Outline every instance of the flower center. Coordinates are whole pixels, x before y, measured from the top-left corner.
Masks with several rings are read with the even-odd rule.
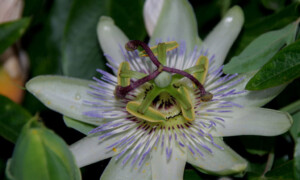
[[[181,70],[165,66],[166,64],[166,56],[167,52],[178,47],[178,43],[174,41],[159,44],[156,46],[150,48],[144,43],[140,41],[135,40],[127,42],[126,49],[130,51],[136,50],[140,45],[145,51],[140,52],[140,56],[148,56],[157,69],[148,75],[140,72],[132,71],[128,62],[121,63],[118,72],[118,85],[116,86],[115,93],[116,98],[125,99],[127,94],[135,90],[139,91],[134,100],[128,102],[126,106],[127,112],[136,117],[150,122],[167,124],[172,123],[169,125],[181,124],[187,121],[191,121],[195,120],[195,113],[193,100],[197,99],[201,102],[202,101],[206,102],[211,100],[213,96],[212,94],[206,91],[202,84],[204,82],[208,68],[208,60],[205,56],[201,56],[198,60],[195,66],[185,70]],[[191,81],[185,81],[186,78]],[[138,79],[135,81],[131,80],[133,79]]]

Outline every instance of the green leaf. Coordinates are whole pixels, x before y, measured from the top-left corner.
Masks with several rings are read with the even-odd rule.
[[[15,143],[20,133],[22,128],[32,117],[27,111],[7,98],[5,97],[0,95],[0,135],[4,137],[6,139],[14,143]]]
[[[20,38],[24,33],[28,27],[30,23],[30,18],[23,18],[18,20],[4,23],[2,24],[0,24],[0,54],[1,54],[10,46]]]
[[[72,2],[68,0],[54,0],[49,12],[42,15],[38,14],[33,14],[33,21],[41,21],[38,23],[33,25],[29,30],[25,37],[30,42],[25,48],[28,53],[31,65],[32,76],[35,76],[43,74],[56,74],[60,73],[60,69],[59,65],[61,57],[61,52],[62,40],[64,29]],[[46,11],[50,7],[44,7],[42,3],[39,7],[33,7],[38,8],[42,11]],[[37,6],[37,3],[30,5],[34,2],[29,2],[25,4],[28,6]],[[43,15],[47,14],[47,16]]]
[[[293,168],[294,160],[291,160],[283,164],[276,168],[275,168],[267,173],[266,174],[265,176],[267,180],[293,180],[295,179],[293,173]]]
[[[6,160],[4,158],[0,157],[0,178],[3,179],[4,179],[5,170],[6,162],[5,163]]]
[[[249,44],[240,55],[233,57],[228,64],[225,65],[223,71],[228,74],[243,73],[253,71],[258,69],[262,66],[282,48],[285,44],[289,44],[294,41],[297,32],[298,26],[298,22],[295,22],[279,30],[268,32],[261,35]]]
[[[251,8],[251,6],[246,10],[245,11],[246,21],[248,18],[248,22],[249,23],[245,24],[244,30],[241,33],[236,43],[237,47],[233,49],[234,50],[230,52],[231,56],[234,55],[241,53],[241,51],[245,49],[245,47],[249,45],[250,41],[251,42],[260,35],[269,31],[276,30],[274,29],[279,29],[289,24],[299,18],[300,13],[299,8],[300,2],[295,2],[273,14],[265,17],[263,14],[259,16],[264,18],[255,17],[251,17],[252,21],[249,21],[249,17],[247,17],[247,14],[251,14],[250,13],[259,8]],[[253,2],[257,2],[255,1],[250,1]]]
[[[224,0],[220,1],[217,1],[217,5],[219,5],[221,12],[221,16],[224,16],[229,9],[231,4],[231,0]]]
[[[144,0],[134,0],[136,1],[128,0],[121,0],[123,1],[115,0],[111,0],[110,9],[110,14],[109,14],[114,20],[117,26],[131,39],[143,40],[147,36],[143,18],[143,11],[142,13],[143,8]]]
[[[62,70],[65,75],[90,79],[92,77],[96,74],[96,68],[107,69],[105,65],[106,61],[100,48],[96,32],[98,22],[100,17],[104,15],[114,17],[117,26],[119,25],[124,28],[125,32],[129,33],[131,38],[141,38],[145,37],[145,33],[144,26],[141,19],[142,16],[141,11],[142,1],[135,2],[127,0],[122,2],[114,0],[105,0],[101,1],[97,0],[88,0],[84,1],[80,0],[74,0],[65,29],[63,48]],[[128,3],[131,7],[125,8]],[[132,11],[137,12],[137,14]]]
[[[298,135],[296,141],[295,140],[296,147],[295,145],[294,160],[294,175],[296,179],[300,179],[300,134],[298,130]],[[300,120],[299,118],[298,121]]]
[[[266,163],[258,163],[248,162],[248,166],[247,169],[248,177],[250,172],[251,174],[250,173],[251,178],[248,179],[254,179],[259,177],[263,174],[265,169]]]
[[[294,157],[294,173],[295,179],[300,179],[300,100],[299,100],[295,102],[281,109],[281,110],[289,112],[292,116],[294,121],[293,120],[293,124],[289,131],[291,135],[293,138],[295,144]]]
[[[292,115],[293,115],[299,112],[300,110],[300,100],[298,100],[280,109],[280,111],[285,111],[291,114]]]
[[[272,10],[277,11],[284,7],[285,1],[286,0],[261,0],[262,3],[264,7],[269,9]]]
[[[300,111],[296,113],[292,116],[294,121],[293,120],[293,124],[291,128],[290,127],[290,132],[295,142],[297,142],[298,138],[298,134],[300,133]]]
[[[200,177],[196,170],[192,169],[186,169],[184,172],[184,178],[182,179],[187,180],[202,180],[201,175]]]
[[[51,7],[49,8],[46,3],[39,0],[39,3],[35,2],[37,0],[27,0],[25,4],[25,9],[27,5],[27,10],[23,13],[33,16],[32,20],[34,24],[30,28],[24,37],[26,41],[31,43],[23,45],[29,56],[31,68],[30,69],[30,73],[32,77],[37,76],[43,74],[61,74],[61,66],[60,68],[61,54],[62,38],[63,36],[64,28],[72,1],[68,0],[54,0]],[[29,93],[27,93],[23,103],[26,108],[33,114],[46,108],[40,102]]]
[[[300,132],[300,100],[297,101],[292,103],[280,109],[280,111],[284,111],[289,113],[291,114],[293,119],[293,123],[289,131],[295,143],[296,141],[297,143],[298,135]]]
[[[253,78],[250,80],[246,86],[247,91],[248,90],[259,90],[268,88],[272,87],[289,82],[300,76],[300,40],[298,40],[285,48],[278,53],[267,63],[263,66],[259,72],[255,74]]]
[[[97,127],[97,126],[82,122],[71,118],[66,116],[63,116],[63,119],[67,127],[72,128],[86,135],[88,135],[89,132]]]
[[[246,149],[249,153],[261,156],[265,155],[271,152],[274,145],[274,137],[270,137],[252,136],[241,136],[242,143],[243,143]]]
[[[41,125],[36,122],[29,122],[23,129],[21,134],[16,144],[11,161],[7,167],[7,173],[11,179],[21,180],[33,180],[31,179],[40,180],[59,180],[72,179],[77,180],[81,179],[79,170],[75,163],[74,158],[67,145],[63,140],[52,131],[47,129]]]
[[[74,0],[65,28],[65,31],[63,45],[63,51],[62,68],[65,75],[76,77],[86,78],[88,79],[92,77],[96,74],[96,68],[104,69],[105,65],[105,59],[103,58],[97,38],[96,29],[98,21],[101,15],[108,14],[107,8],[109,0],[100,1],[98,0],[88,0],[84,1],[80,0]]]
[[[45,5],[45,1],[47,0],[24,0],[24,6],[22,16],[34,16],[36,14],[40,13],[38,18],[42,17],[41,16],[46,14],[44,10],[45,9],[41,9],[41,6]],[[33,21],[32,23],[34,23]]]
[[[199,36],[203,38],[212,30],[218,21],[215,20],[218,19],[226,13],[228,11],[224,11],[228,8],[223,5],[226,4],[228,0],[223,0],[221,1],[217,0],[213,0],[211,1],[197,1],[197,4],[195,3],[196,1],[189,1],[193,6],[194,12],[196,17],[198,30],[199,32]],[[214,11],[206,11],[208,9],[214,9]],[[203,12],[205,11],[205,15]]]

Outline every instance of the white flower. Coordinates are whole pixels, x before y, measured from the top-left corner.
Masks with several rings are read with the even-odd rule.
[[[248,163],[223,142],[222,137],[241,135],[254,135],[273,136],[283,133],[288,130],[292,122],[291,118],[287,113],[257,107],[269,101],[279,93],[283,86],[277,87],[262,91],[250,92],[244,90],[245,84],[251,78],[251,74],[223,75],[221,66],[230,47],[237,36],[243,23],[243,13],[239,7],[233,7],[205,40],[201,49],[196,47],[202,43],[197,34],[196,21],[189,3],[184,0],[165,0],[157,22],[152,23],[153,27],[146,22],[151,38],[150,43],[157,39],[161,42],[171,39],[176,41],[181,45],[177,48],[167,52],[166,63],[161,63],[165,66],[155,65],[148,59],[140,57],[137,51],[127,52],[121,45],[125,45],[129,40],[120,29],[114,25],[113,21],[107,17],[102,17],[99,22],[98,33],[101,46],[115,75],[106,72],[102,70],[97,71],[103,75],[101,79],[95,78],[93,82],[71,78],[55,76],[42,76],[34,78],[27,83],[27,89],[31,92],[48,107],[67,116],[86,123],[99,126],[87,136],[70,147],[76,159],[78,166],[82,167],[107,158],[113,157],[100,179],[182,179],[186,161],[201,171],[222,175],[244,171]],[[139,84],[141,78],[154,73],[161,68],[168,72],[159,77],[155,75]],[[129,85],[130,80],[133,85],[130,90],[116,88],[120,83],[124,86]],[[213,93],[213,98],[204,98],[206,92]],[[188,74],[193,74],[197,81],[182,71],[187,69]],[[197,62],[200,56],[204,63],[202,67]],[[147,12],[145,6],[145,15],[149,16]],[[146,6],[152,3],[148,0]],[[124,94],[116,98],[116,95]]]

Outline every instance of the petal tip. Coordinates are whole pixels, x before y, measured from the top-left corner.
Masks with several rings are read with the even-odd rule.
[[[111,25],[114,25],[114,21],[111,17],[107,16],[101,16],[99,19],[99,21],[97,27],[97,32],[99,36],[99,34],[102,30],[106,31],[104,30],[109,30]]]
[[[26,82],[25,86],[26,90],[35,95],[37,94],[38,88],[39,90],[38,84],[41,80],[42,83],[44,81],[46,77],[44,76],[38,76],[36,77],[35,77]]]
[[[234,165],[232,168],[233,171],[236,172],[241,172],[245,171],[248,166],[248,162],[246,161],[242,162],[244,163]]]
[[[229,50],[232,45],[240,32],[244,22],[244,14],[242,10],[239,6],[234,6],[226,12],[226,13],[222,19],[209,34],[205,39],[204,42],[205,46],[210,50],[210,54],[214,54],[216,58],[215,61],[214,66],[218,67],[222,65]]]
[[[106,22],[113,22],[114,24],[114,21],[111,17],[107,16],[101,16],[99,19],[99,23]]]
[[[278,123],[277,128],[273,133],[275,133],[271,136],[275,136],[283,134],[287,132],[291,127],[293,123],[293,119],[291,115],[287,112],[279,111],[278,112],[282,113],[282,117],[283,116]]]
[[[238,22],[242,24],[244,23],[244,15],[243,11],[241,7],[236,5],[237,6],[234,6],[230,9],[229,10],[226,14],[225,16],[231,17],[236,19],[236,22]]]

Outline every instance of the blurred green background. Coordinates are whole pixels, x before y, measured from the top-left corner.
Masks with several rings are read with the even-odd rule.
[[[94,67],[109,70],[105,65],[106,61],[99,44],[96,33],[96,26],[101,15],[112,16],[116,24],[131,39],[136,39],[145,41],[149,39],[145,30],[142,13],[144,0],[34,0],[26,0],[22,16],[27,18],[21,26],[25,29],[20,38],[20,45],[28,54],[30,65],[27,79],[44,74],[56,74],[89,79],[97,75]],[[245,15],[245,24],[241,33],[231,49],[226,61],[239,54],[253,40],[265,32],[282,28],[299,18],[300,14],[299,1],[285,0],[214,0],[206,1],[190,0],[197,18],[199,37],[204,38],[218,22],[227,9],[235,5],[241,6]],[[250,161],[250,167],[245,177],[230,177],[240,179],[260,179],[268,163],[273,163],[272,171],[266,174],[266,179],[295,179],[300,178],[300,150],[299,146],[300,138],[296,125],[293,129],[292,135],[288,133],[275,137],[261,137],[247,136],[226,138],[225,141],[238,153]],[[48,128],[52,130],[68,144],[72,144],[84,136],[83,134],[67,127],[62,120],[62,116],[48,109],[30,94],[26,93],[20,106],[17,107],[2,96],[0,102],[0,127],[5,128],[5,123],[11,119],[27,119],[34,116]],[[275,109],[280,109],[300,99],[300,80],[296,78],[282,93],[264,107]],[[15,137],[0,137],[0,179],[5,179],[5,168],[7,160],[11,158],[14,147],[14,143],[23,126],[19,125]],[[82,179],[98,179],[109,161],[105,160],[81,169]],[[218,177],[202,174],[194,170],[192,166],[187,165],[184,179],[218,179]],[[295,122],[300,118],[300,103],[285,109],[293,115]],[[12,105],[13,111],[4,110],[7,105]],[[19,117],[15,114],[27,114]]]

